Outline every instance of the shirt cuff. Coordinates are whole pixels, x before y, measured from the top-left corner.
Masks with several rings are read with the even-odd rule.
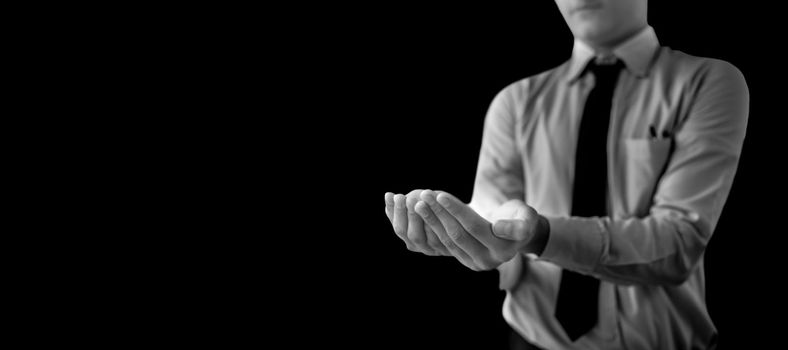
[[[599,218],[563,217],[553,218],[547,217],[550,224],[550,232],[546,246],[540,258],[554,263],[566,269],[589,273],[593,271],[598,263],[603,250],[604,228]]]

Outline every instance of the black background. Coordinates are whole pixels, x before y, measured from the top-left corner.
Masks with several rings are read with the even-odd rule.
[[[194,95],[184,96],[180,105],[207,118],[188,118],[200,132],[184,133],[184,150],[171,158],[195,157],[185,161],[194,173],[170,179],[178,188],[172,195],[201,209],[178,218],[195,229],[181,233],[178,253],[164,270],[156,267],[152,301],[159,307],[148,320],[181,338],[196,341],[275,343],[273,339],[285,340],[287,347],[505,349],[509,332],[500,312],[505,294],[497,289],[498,272],[472,272],[448,257],[429,257],[407,251],[394,234],[384,213],[384,192],[406,193],[415,188],[441,189],[470,201],[485,112],[495,94],[508,84],[559,65],[571,55],[572,37],[553,1],[543,0],[513,4],[454,5],[437,8],[400,4],[369,6],[312,5],[301,8],[270,8],[251,20],[236,18],[237,10],[215,22],[195,19],[206,27],[197,37],[211,44],[191,53],[200,59],[182,74]],[[720,349],[759,348],[780,337],[778,304],[779,206],[768,205],[781,189],[774,159],[782,156],[776,109],[782,102],[773,86],[777,52],[777,22],[765,18],[762,9],[746,3],[650,1],[648,18],[663,45],[695,55],[724,59],[742,70],[750,90],[750,118],[739,170],[727,204],[705,255],[707,305],[720,334]],[[205,86],[201,72],[210,74],[207,93],[193,88]],[[177,233],[180,223],[171,224]]]
[[[22,118],[7,118],[30,124],[28,129],[9,127],[8,133],[23,138],[6,152],[26,160],[21,167],[8,165],[33,184],[9,182],[7,187],[23,191],[28,202],[11,202],[26,216],[6,215],[22,222],[31,241],[7,269],[25,277],[7,285],[30,300],[9,299],[9,304],[25,311],[9,319],[32,334],[25,340],[95,344],[194,345],[214,347],[311,348],[505,349],[509,332],[501,314],[504,293],[497,289],[498,272],[472,272],[449,257],[429,257],[407,251],[393,232],[384,213],[383,193],[425,188],[445,190],[465,201],[470,200],[485,112],[496,93],[510,83],[562,64],[571,55],[572,37],[552,0],[529,0],[511,4],[434,5],[393,3],[355,5],[329,4],[222,6],[195,3],[175,8],[71,6],[71,15],[54,6],[29,12],[37,19],[15,29],[10,37],[25,44],[8,51],[28,66],[7,65],[9,71],[23,76],[8,99],[23,107]],[[784,40],[781,13],[760,1],[649,1],[649,20],[663,45],[695,55],[724,59],[742,70],[750,90],[750,118],[739,170],[724,211],[705,255],[707,305],[720,334],[720,349],[771,348],[772,341],[784,342],[780,325],[786,324],[782,283],[784,183]]]

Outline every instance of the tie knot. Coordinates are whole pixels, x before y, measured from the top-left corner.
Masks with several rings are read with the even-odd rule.
[[[601,82],[614,83],[616,80],[620,72],[624,67],[623,61],[612,56],[612,59],[606,58],[590,61],[587,69]]]

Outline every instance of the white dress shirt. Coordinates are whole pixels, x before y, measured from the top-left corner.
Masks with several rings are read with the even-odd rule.
[[[550,220],[551,232],[542,256],[521,255],[500,267],[502,288],[508,290],[502,313],[509,324],[529,341],[548,349],[677,349],[714,348],[717,333],[705,307],[703,254],[720,216],[735,174],[747,124],[749,97],[744,77],[734,66],[719,60],[692,56],[660,45],[652,28],[648,27],[613,50],[613,54],[625,63],[614,93],[608,137],[608,217],[583,218],[570,216],[576,139],[586,97],[594,85],[594,75],[585,73],[586,64],[597,54],[581,41],[575,41],[572,57],[559,67],[511,84],[498,94],[488,110],[471,207],[490,220],[490,212],[509,199],[522,199]],[[598,323],[589,333],[572,343],[554,316],[555,305],[562,267],[601,279]]]

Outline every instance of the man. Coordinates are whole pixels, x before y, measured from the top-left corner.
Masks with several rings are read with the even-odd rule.
[[[746,84],[739,70],[724,61],[691,56],[659,45],[656,35],[647,22],[647,0],[555,0],[575,39],[572,57],[559,67],[511,84],[495,97],[487,114],[472,201],[467,206],[448,193],[416,190],[406,195],[386,193],[386,212],[396,232],[409,249],[431,255],[450,255],[472,270],[499,269],[502,289],[507,290],[503,315],[513,329],[529,343],[545,349],[676,349],[715,348],[717,333],[705,307],[703,254],[723,208],[734,177],[746,129],[749,99]]]

